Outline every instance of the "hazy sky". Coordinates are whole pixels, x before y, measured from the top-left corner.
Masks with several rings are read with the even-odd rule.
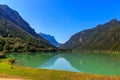
[[[56,40],[63,43],[67,41],[72,35],[82,30],[91,28],[96,26],[96,25],[110,21],[110,20],[115,18],[119,20],[120,20],[120,0],[0,0],[0,4],[5,4],[12,8],[13,9],[17,10],[24,19],[30,24],[32,28],[34,28],[37,33],[41,32],[55,36]]]

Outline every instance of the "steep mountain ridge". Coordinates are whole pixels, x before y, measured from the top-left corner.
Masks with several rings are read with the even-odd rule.
[[[80,32],[77,33],[70,38],[70,40],[69,40],[64,44],[59,48],[70,49],[77,51],[93,50],[99,50],[101,51],[106,50],[119,51],[120,49],[120,36],[119,38],[120,34],[120,21],[119,21],[115,19],[111,20],[111,21],[104,24],[103,25],[101,24],[96,27],[92,29],[84,30]]]
[[[45,42],[46,41],[47,44],[47,41],[45,40],[41,37],[33,30],[35,29],[32,29],[28,23],[20,16],[18,12],[10,8],[6,5],[0,5],[0,15],[1,15],[8,20],[12,22],[18,26],[32,35],[37,38]]]
[[[34,52],[48,50],[48,51],[56,48],[52,45],[46,40],[41,37],[40,37],[35,31],[32,35],[32,31],[30,34],[29,30],[33,30],[32,29],[30,26],[26,26],[26,29],[22,29],[25,28],[24,21],[18,14],[17,12],[9,8],[8,6],[4,5],[0,5],[0,52]],[[26,21],[25,24],[28,24],[29,25]],[[23,25],[22,23],[23,21]],[[17,20],[14,20],[15,19]],[[22,25],[24,26],[21,26]],[[27,30],[28,29],[28,32]],[[35,33],[35,36],[34,34]]]
[[[5,19],[4,17],[0,17],[0,53],[1,51],[10,52],[35,52],[45,50],[49,50],[49,48],[54,49],[54,47],[46,43],[41,41],[40,43],[40,40],[35,38],[35,37],[23,30],[19,27],[10,21]]]

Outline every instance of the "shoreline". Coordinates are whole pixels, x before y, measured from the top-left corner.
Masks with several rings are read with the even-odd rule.
[[[78,72],[62,71],[56,70],[40,69],[31,68],[27,67],[23,67],[14,65],[12,69],[11,68],[11,64],[9,63],[9,59],[7,58],[5,59],[0,59],[0,80],[2,80],[2,78],[6,80],[9,80],[10,77],[10,80],[120,80],[120,75],[112,76],[97,74],[82,73]],[[6,75],[1,75],[1,74],[5,74]],[[9,76],[6,76],[7,75]],[[19,77],[16,77],[17,76]]]
[[[108,76],[93,74],[83,73],[73,72],[63,71],[53,70],[41,69],[37,69],[26,67],[14,66],[14,69],[12,69],[10,68],[10,64],[6,63],[7,62],[4,62],[0,63],[0,74],[6,74],[4,75],[0,75],[1,77],[2,79],[2,77],[6,79],[10,78],[12,79],[16,78],[14,79],[21,80],[94,80],[92,79],[97,80],[120,80],[120,76]],[[9,76],[6,76],[7,75]]]

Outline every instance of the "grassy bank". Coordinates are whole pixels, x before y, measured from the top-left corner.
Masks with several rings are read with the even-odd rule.
[[[34,80],[120,80],[120,76],[110,76],[94,75],[82,73],[71,72],[61,71],[52,70],[38,69],[29,68],[25,67],[13,66],[13,69],[11,69],[11,65],[6,62],[7,61],[6,59],[2,59],[1,61],[0,59],[0,74],[3,74],[11,76],[15,76],[27,79]]]

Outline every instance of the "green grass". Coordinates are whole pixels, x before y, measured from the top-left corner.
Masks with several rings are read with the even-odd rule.
[[[3,74],[11,76],[15,76],[27,79],[36,80],[120,80],[120,76],[109,76],[95,75],[83,73],[72,72],[62,71],[53,70],[39,69],[30,68],[24,67],[16,66],[15,65],[13,69],[11,69],[11,65],[7,62],[6,62],[7,60],[6,59],[2,59],[1,61],[0,59],[0,74]]]

